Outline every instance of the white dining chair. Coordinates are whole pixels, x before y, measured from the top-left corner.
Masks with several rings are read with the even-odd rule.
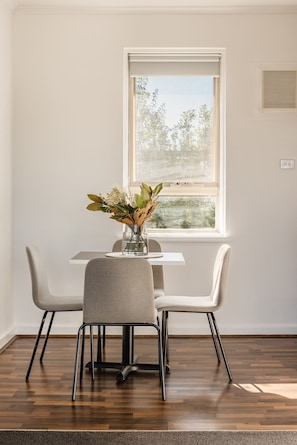
[[[154,297],[157,298],[161,296],[165,295],[164,285],[164,281],[163,266],[159,265],[153,265],[152,268],[153,273],[154,291]],[[162,251],[160,243],[157,240],[149,238],[148,241],[149,248],[149,252],[160,252]],[[121,252],[122,246],[122,240],[117,240],[113,245],[112,252]],[[102,330],[102,347],[105,348],[106,338],[106,330],[105,325]],[[98,333],[98,354],[97,352],[98,357],[101,356],[101,351],[100,334],[100,330]]]
[[[165,295],[164,285],[164,281],[163,266],[159,265],[153,265],[152,268],[153,273],[154,289],[154,294],[155,298]],[[149,252],[160,252],[162,251],[160,243],[156,240],[151,238],[148,238],[148,242]],[[114,252],[120,252],[122,247],[122,242],[121,240],[117,240],[114,244],[112,250]]]
[[[88,262],[85,273],[83,313],[83,324],[78,329],[73,383],[72,398],[73,402],[76,397],[76,390],[78,377],[79,357],[81,357],[80,366],[83,367],[83,356],[81,352],[81,338],[84,338],[85,327],[101,326],[146,327],[150,326],[155,328],[158,334],[158,366],[163,400],[165,400],[165,387],[162,346],[162,339],[158,316],[154,303],[153,280],[151,265],[145,259],[132,259],[96,258]],[[91,367],[92,378],[94,381],[94,370],[93,337],[91,331]],[[133,367],[134,351],[130,349],[128,354],[130,363],[123,363]],[[79,376],[82,380],[82,371]],[[130,347],[130,342],[126,347]]]
[[[42,350],[40,357],[40,362],[42,362],[56,311],[57,312],[82,311],[83,305],[83,296],[61,296],[54,295],[50,292],[46,267],[44,259],[39,249],[36,246],[30,245],[25,247],[28,260],[31,278],[32,292],[33,302],[38,308],[44,311],[38,333],[36,337],[35,343],[26,375],[26,380],[28,380],[37,350],[44,326],[48,313],[51,313],[51,317],[49,323]]]
[[[168,364],[168,359],[167,355],[169,350],[168,343],[168,316],[169,312],[195,313],[206,313],[217,357],[219,363],[221,359],[219,350],[221,352],[226,368],[229,379],[232,382],[232,376],[215,317],[214,312],[220,309],[223,303],[225,297],[227,276],[231,249],[229,245],[225,244],[219,248],[216,257],[213,272],[212,287],[209,295],[205,296],[174,296],[168,295],[155,299],[155,305],[157,310],[162,312],[162,327],[163,345],[164,363]]]

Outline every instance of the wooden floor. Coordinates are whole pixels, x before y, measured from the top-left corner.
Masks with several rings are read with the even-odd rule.
[[[272,338],[228,337],[223,339],[234,381],[230,384],[223,363],[218,367],[211,339],[207,337],[185,338],[172,338],[170,343],[171,359],[171,373],[166,376],[167,401],[162,401],[157,372],[141,371],[131,374],[124,383],[115,383],[116,370],[97,371],[93,385],[89,371],[85,371],[82,385],[78,389],[76,402],[71,401],[75,337],[55,337],[50,339],[42,366],[37,359],[33,366],[30,381],[25,382],[25,373],[34,342],[33,338],[19,337],[0,356],[0,429],[100,430],[270,430],[297,429],[297,337]],[[157,361],[155,338],[136,338],[136,352],[141,362]],[[120,338],[107,338],[106,360],[119,360],[121,351]]]

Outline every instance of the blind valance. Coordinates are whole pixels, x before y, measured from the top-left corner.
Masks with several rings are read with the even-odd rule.
[[[161,53],[151,54],[131,53],[129,56],[129,72],[131,77],[162,76],[166,77],[175,76],[204,76],[219,77],[220,69],[220,55],[215,53],[211,54],[205,53]]]

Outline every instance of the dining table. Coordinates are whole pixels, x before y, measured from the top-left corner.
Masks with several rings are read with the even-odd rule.
[[[125,255],[120,252],[114,252],[92,251],[80,251],[71,258],[70,259],[70,264],[79,264],[86,265],[91,259],[109,257],[125,259],[125,258],[142,259],[146,259],[151,265],[172,266],[176,266],[185,265],[185,260],[183,254],[180,252],[149,252],[148,254],[139,256],[131,255]]]
[[[123,326],[122,345],[122,357],[120,362],[112,362],[102,361],[101,350],[101,346],[98,349],[97,359],[94,364],[95,368],[104,369],[104,368],[117,369],[116,381],[123,382],[132,371],[143,370],[159,370],[159,365],[152,363],[138,363],[137,358],[134,353],[134,329],[130,326]],[[114,258],[119,258],[124,261],[127,258],[132,258],[136,261],[141,258],[146,260],[153,266],[181,266],[185,265],[185,260],[183,254],[180,252],[150,252],[145,255],[137,256],[125,255],[120,252],[88,251],[80,251],[70,258],[70,264],[79,265],[86,265],[91,260],[97,258],[103,258],[107,257]],[[89,361],[86,365],[87,368],[91,369],[91,364]],[[166,364],[166,371],[169,372],[169,366]],[[98,339],[98,345],[101,345],[99,337]]]

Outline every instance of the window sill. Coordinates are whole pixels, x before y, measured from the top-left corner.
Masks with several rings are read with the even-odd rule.
[[[185,233],[169,232],[171,233],[163,233],[160,231],[151,231],[147,230],[149,237],[154,238],[160,242],[184,243],[201,243],[206,242],[210,243],[211,242],[215,243],[222,242],[227,242],[230,240],[230,236],[225,234],[217,233]]]

